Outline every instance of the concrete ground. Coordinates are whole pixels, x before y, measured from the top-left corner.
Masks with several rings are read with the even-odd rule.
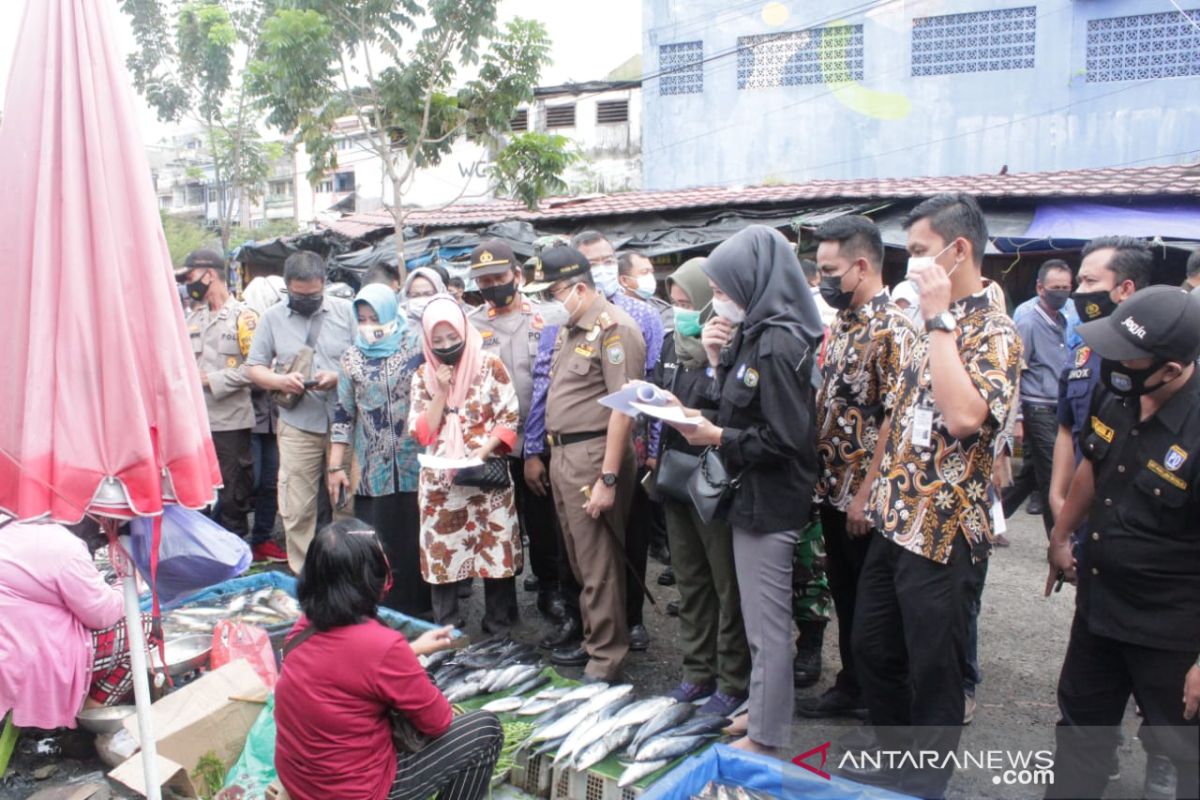
[[[1069,585],[1048,600],[1041,597],[1046,575],[1044,537],[1040,520],[1021,511],[1010,522],[1011,547],[996,551],[988,573],[980,624],[980,655],[984,679],[978,690],[978,707],[973,724],[965,729],[962,741],[963,750],[1053,750],[1054,723],[1057,719],[1055,692],[1073,610],[1073,590]],[[33,791],[103,769],[85,734],[61,734],[56,736],[25,736],[20,743],[9,775],[0,780],[0,800],[26,798]],[[680,680],[681,668],[677,653],[678,621],[664,614],[667,601],[678,596],[674,588],[659,587],[655,580],[664,568],[652,559],[648,579],[661,611],[647,606],[646,621],[653,640],[648,652],[631,654],[625,676],[644,695],[667,692]],[[1042,796],[1040,787],[996,786],[991,771],[975,770],[958,773],[951,785],[951,798],[1032,798]],[[1126,742],[1121,751],[1121,778],[1110,786],[1108,797],[1140,797],[1144,761],[1131,709],[1126,718]],[[795,718],[791,748],[799,753],[831,740],[835,742],[858,724],[851,720],[813,721]],[[513,636],[534,641],[549,630],[534,607],[535,594],[519,590],[523,618]],[[828,626],[824,656],[825,670],[821,683],[800,695],[820,693],[831,684],[838,667],[835,625]],[[477,581],[473,600],[466,606],[469,633],[478,636],[483,592]],[[40,782],[33,778],[36,770],[53,765],[56,772]],[[45,745],[58,752],[38,754],[38,741],[50,739]]]

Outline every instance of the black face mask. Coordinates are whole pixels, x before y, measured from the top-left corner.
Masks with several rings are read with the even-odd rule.
[[[1102,382],[1114,395],[1124,398],[1136,398],[1153,392],[1170,382],[1170,380],[1164,380],[1152,386],[1146,386],[1146,380],[1165,365],[1168,361],[1156,359],[1149,367],[1141,369],[1132,369],[1124,366],[1118,361],[1101,359],[1100,377]]]
[[[511,281],[505,284],[479,288],[479,292],[486,302],[497,308],[504,308],[512,304],[517,292],[515,281]]]
[[[202,280],[197,280],[187,284],[186,289],[188,297],[195,302],[200,302],[204,300],[209,290],[210,283],[206,283]]]
[[[324,294],[315,296],[289,295],[288,306],[292,311],[305,317],[309,317],[316,313],[321,307],[324,299]]]
[[[829,306],[840,311],[851,307],[854,291],[845,291],[842,287],[842,275],[835,276],[823,275],[820,280],[819,290],[822,297]]]
[[[1078,292],[1070,295],[1080,319],[1084,322],[1092,321],[1109,316],[1118,305],[1112,300],[1109,289],[1093,292],[1084,293]]]
[[[1044,299],[1047,306],[1057,311],[1062,309],[1066,304],[1070,296],[1070,290],[1056,290],[1046,289],[1044,292]]]
[[[460,360],[465,350],[465,341],[448,348],[433,348],[432,351],[439,361],[449,366],[455,366]]]

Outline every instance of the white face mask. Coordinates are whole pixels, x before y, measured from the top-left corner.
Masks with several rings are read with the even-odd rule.
[[[746,317],[746,311],[731,300],[725,299],[718,299],[714,297],[712,301],[712,307],[714,312],[719,316],[736,325],[742,324]]]
[[[429,297],[414,297],[408,299],[408,313],[411,318],[419,322],[429,302],[433,298]]]
[[[619,292],[620,288],[617,263],[613,262],[591,266],[592,277],[596,286],[605,297],[611,297]]]
[[[637,277],[637,285],[634,290],[636,294],[644,300],[647,300],[655,295],[656,285],[656,280],[654,274],[645,274]]]
[[[560,326],[567,323],[569,315],[564,304],[561,302],[547,297],[537,304],[536,310],[541,316],[545,325],[554,326]]]
[[[914,269],[922,269],[930,267],[936,263],[936,259],[952,247],[954,243],[953,241],[934,256],[909,257],[907,265],[906,278],[910,276]],[[959,262],[956,261],[955,265],[947,272],[947,277],[951,276],[957,268]]]

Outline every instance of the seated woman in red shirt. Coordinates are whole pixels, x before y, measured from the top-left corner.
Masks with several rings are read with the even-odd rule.
[[[275,763],[280,780],[292,800],[424,800],[434,795],[455,800],[475,800],[484,797],[503,742],[503,731],[494,715],[479,711],[454,718],[448,701],[431,682],[416,657],[450,647],[450,627],[430,631],[409,644],[405,638],[376,619],[378,603],[390,584],[390,569],[378,539],[366,523],[352,518],[329,525],[314,537],[298,579],[297,594],[304,613],[289,637],[289,642],[311,625],[317,630],[288,650],[275,695],[277,735]],[[395,708],[432,741],[418,753],[396,753],[392,744],[389,712]]]

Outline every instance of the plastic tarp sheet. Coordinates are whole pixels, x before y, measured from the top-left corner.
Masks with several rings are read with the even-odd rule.
[[[1027,239],[1084,240],[1111,235],[1125,235],[1143,238],[1153,238],[1193,240],[1200,239],[1200,202],[1184,202],[1126,205],[1121,206],[1083,202],[1044,203],[1037,206],[1033,219],[1023,237]]]
[[[698,755],[690,758],[656,782],[641,795],[641,800],[689,800],[694,795],[700,793],[709,782],[714,780],[732,783],[780,798],[803,798],[807,800],[914,800],[910,797],[837,777],[826,779],[800,767],[775,759],[748,753],[723,745],[714,745]]]
[[[249,544],[200,512],[176,506],[167,506],[163,512],[156,587],[162,601],[167,602],[241,574],[249,567],[252,559]],[[145,580],[150,581],[150,556],[153,540],[153,521],[147,518],[135,518],[130,524],[133,558]]]
[[[1007,240],[1024,235],[1029,226],[1034,214],[1033,209],[1024,207],[989,207],[984,205],[983,210],[990,240],[985,252],[989,254],[995,254],[1003,252],[1014,252],[1015,248],[1005,249]],[[899,204],[875,214],[869,214],[879,227],[885,246],[904,249],[907,242],[907,233],[903,226],[904,219],[916,203]]]

